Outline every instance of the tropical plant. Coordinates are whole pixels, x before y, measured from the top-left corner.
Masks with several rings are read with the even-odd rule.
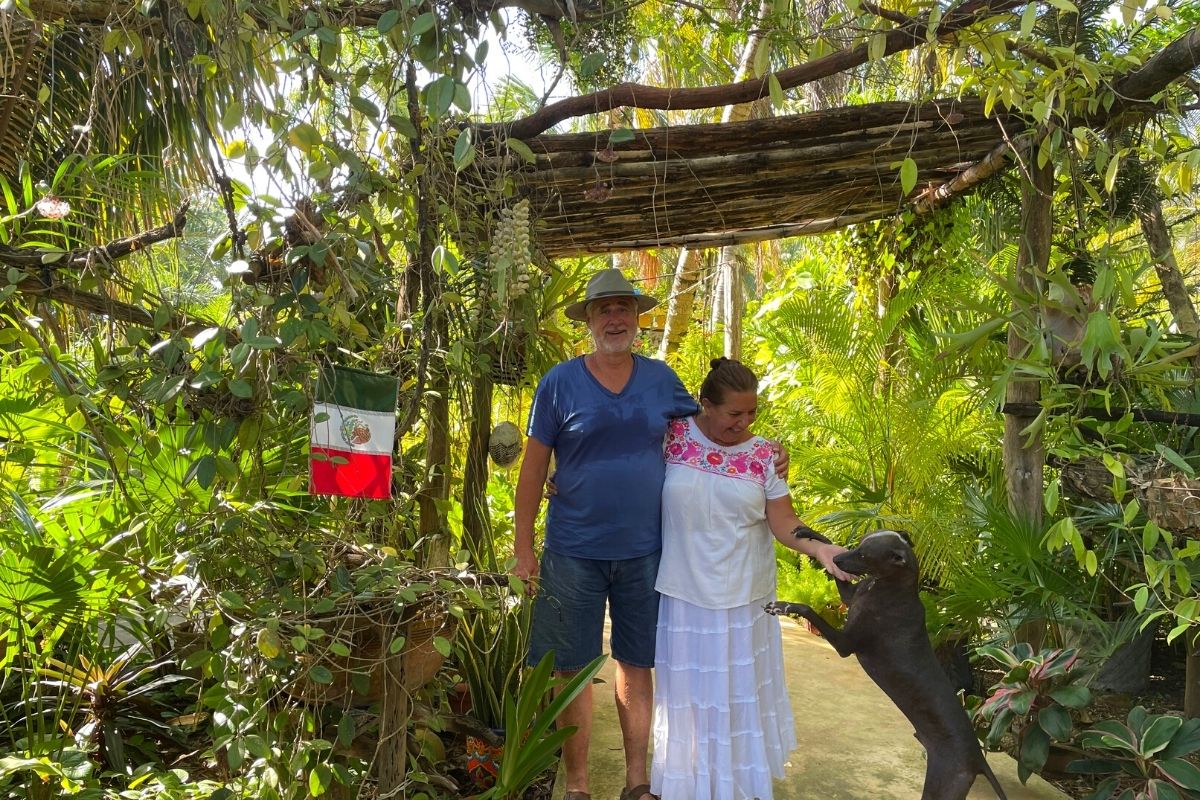
[[[1084,800],[1175,800],[1200,798],[1200,769],[1186,757],[1200,750],[1200,719],[1184,719],[1174,715],[1148,713],[1144,707],[1137,706],[1130,710],[1125,721],[1104,720],[1083,731],[1078,742],[1086,756],[1067,765],[1069,773],[1099,775],[1122,773],[1102,781]]]
[[[967,517],[976,542],[976,549],[950,568],[935,597],[944,617],[960,630],[974,636],[983,634],[983,620],[987,621],[1014,642],[1022,625],[1086,616],[1089,608],[1089,579],[1069,554],[1049,551],[1043,544],[1046,529],[1025,515],[1013,513],[1002,500],[969,488],[964,492]]]
[[[145,646],[139,642],[131,645],[106,664],[79,654],[76,665],[48,657],[36,670],[37,680],[33,682],[34,694],[22,702],[25,712],[31,714],[47,709],[66,709],[60,719],[81,746],[97,750],[99,763],[107,770],[126,771],[130,764],[128,751],[133,749],[140,764],[152,758],[161,739],[181,741],[179,731],[168,722],[176,713],[163,690],[180,683],[195,683],[195,678],[166,668],[176,666],[173,659],[150,659]]]
[[[1036,653],[1028,643],[1021,642],[1011,646],[989,645],[977,648],[978,656],[990,659],[1006,671],[1000,681],[991,687],[989,695],[971,709],[974,717],[990,724],[985,740],[989,747],[996,748],[1006,734],[1012,734],[1015,740],[1013,749],[1018,762],[1018,775],[1022,783],[1042,769],[1048,757],[1051,743],[1071,741],[1074,724],[1069,711],[1086,707],[1091,702],[1091,692],[1072,674],[1077,662],[1077,652],[1071,649],[1049,648]]]
[[[523,796],[524,790],[555,764],[563,742],[575,732],[574,726],[551,728],[566,707],[590,684],[608,657],[600,655],[568,680],[555,679],[553,672],[553,653],[547,653],[532,670],[525,675],[518,692],[504,697],[504,746],[495,783],[476,800],[514,800]]]
[[[967,385],[942,364],[942,335],[971,325],[977,312],[948,313],[940,298],[964,292],[977,267],[965,259],[941,259],[916,281],[900,283],[882,309],[864,299],[881,273],[892,274],[899,256],[894,240],[912,241],[916,261],[933,260],[933,237],[925,225],[886,224],[843,235],[820,251],[805,253],[787,265],[786,276],[757,309],[753,331],[759,337],[755,360],[762,365],[760,427],[789,444],[796,494],[805,498],[805,517],[821,521],[844,539],[883,526],[912,530],[925,576],[935,581],[969,555],[972,545],[962,514],[963,465],[977,462],[993,423]],[[960,222],[950,221],[940,235],[942,250],[965,230]]]
[[[502,598],[494,607],[465,614],[454,647],[459,671],[468,687],[471,705],[470,714],[485,726],[497,730],[504,728],[506,721],[506,702],[517,694],[523,684],[524,662],[528,650],[530,626],[532,617],[532,603],[517,597]]]

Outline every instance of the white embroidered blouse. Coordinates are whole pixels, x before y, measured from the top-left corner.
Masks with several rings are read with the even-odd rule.
[[[766,522],[766,500],[788,495],[787,484],[775,474],[772,449],[766,440],[758,436],[734,447],[717,445],[702,434],[692,418],[672,420],[664,445],[666,464],[662,509],[663,548],[656,587],[659,592],[707,608],[732,608],[773,597],[776,583],[774,540]]]

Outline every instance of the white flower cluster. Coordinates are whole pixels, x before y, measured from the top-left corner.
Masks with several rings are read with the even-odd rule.
[[[523,199],[512,206],[501,210],[500,218],[494,232],[489,253],[489,266],[494,279],[494,294],[499,295],[499,288],[504,286],[506,299],[515,300],[528,293],[530,286],[531,239],[530,235],[529,200]]]

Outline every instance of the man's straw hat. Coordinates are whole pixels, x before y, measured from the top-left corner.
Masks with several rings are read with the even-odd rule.
[[[655,307],[659,303],[655,298],[642,294],[617,268],[608,268],[597,273],[588,282],[583,299],[566,307],[564,313],[568,318],[579,321],[587,321],[586,309],[588,304],[596,300],[617,297],[630,297],[635,298],[639,315]]]

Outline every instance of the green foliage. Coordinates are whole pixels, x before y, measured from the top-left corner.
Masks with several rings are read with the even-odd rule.
[[[1042,769],[1048,756],[1051,742],[1070,742],[1074,725],[1069,711],[1086,707],[1091,702],[1091,693],[1073,673],[1079,657],[1075,650],[1058,648],[1046,649],[1036,653],[1028,643],[1021,642],[1012,646],[988,645],[977,649],[978,654],[993,661],[1007,672],[989,691],[990,695],[972,710],[974,717],[990,724],[985,740],[990,747],[996,747],[1004,735],[1011,732],[1015,737],[1015,756],[1018,761],[1018,775],[1022,783]]]
[[[807,558],[777,544],[777,596],[780,601],[804,603],[832,624],[839,625],[845,616],[845,610],[835,583],[821,567],[810,562]]]
[[[1135,706],[1129,713],[1125,722],[1104,719],[1086,730],[1079,736],[1079,745],[1086,751],[1086,756],[1071,763],[1067,771],[1079,774],[1100,775],[1118,772],[1123,774],[1120,779],[1113,777],[1102,782],[1085,800],[1107,800],[1113,798],[1134,800],[1200,798],[1200,771],[1187,757],[1200,749],[1200,719],[1184,719],[1173,715],[1149,714],[1143,706]]]
[[[936,580],[965,558],[971,543],[958,535],[964,527],[960,487],[964,469],[977,462],[986,448],[995,419],[985,413],[971,385],[942,364],[941,337],[979,318],[977,310],[951,311],[944,298],[961,295],[970,278],[970,262],[946,263],[933,257],[936,239],[963,236],[962,221],[869,226],[789,265],[786,276],[756,310],[754,361],[762,374],[759,429],[781,438],[790,449],[795,486],[806,516],[842,532],[845,539],[881,526],[912,530],[925,573]],[[881,317],[874,303],[867,303],[886,273],[900,282]],[[895,269],[900,258],[914,258],[915,269],[903,276]]]
[[[980,634],[983,621],[987,620],[1003,634],[1012,639],[1023,624],[1086,616],[1093,598],[1089,590],[1093,584],[1068,553],[1044,547],[1046,527],[1036,525],[1027,515],[1011,513],[1004,499],[983,498],[977,491],[969,490],[965,499],[976,549],[951,571],[942,590],[936,592],[936,603],[956,630],[975,635]]]

